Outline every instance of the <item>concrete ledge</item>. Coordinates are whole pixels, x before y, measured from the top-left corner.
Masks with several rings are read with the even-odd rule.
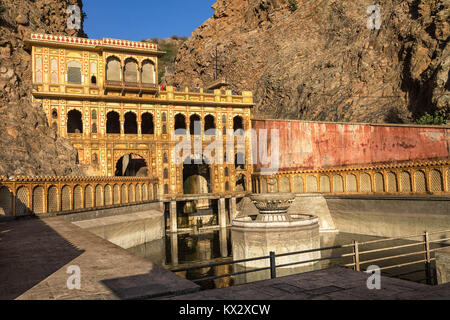
[[[161,211],[153,210],[148,210],[150,211],[139,212],[93,219],[73,222],[73,223],[81,228],[89,231],[104,239],[109,241],[123,248],[127,249],[133,247],[156,240],[162,239],[164,236],[164,216]]]
[[[443,284],[450,283],[450,247],[448,247],[440,250],[436,251],[436,268],[438,284]]]
[[[64,213],[59,213],[55,215],[39,215],[39,217],[44,218],[57,216],[67,221],[73,222],[94,219],[105,217],[120,215],[151,210],[157,210],[161,211],[161,203],[157,201],[151,202],[130,204],[113,206],[101,208],[83,209],[85,210],[73,211]]]

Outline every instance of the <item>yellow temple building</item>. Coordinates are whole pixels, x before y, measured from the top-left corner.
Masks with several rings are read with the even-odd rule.
[[[209,130],[214,129],[225,133],[226,129],[251,129],[251,119],[253,100],[251,92],[237,92],[214,88],[208,90],[159,86],[158,59],[165,53],[158,50],[157,44],[110,39],[99,40],[39,34],[32,34],[27,44],[32,49],[33,87],[33,96],[35,100],[41,101],[49,123],[60,135],[69,139],[78,151],[79,162],[90,176],[143,176],[158,177],[161,195],[168,198],[183,194],[204,193],[229,193],[246,191],[251,183],[252,168],[249,142],[245,148],[245,155],[234,155],[245,158],[245,165],[222,163],[208,165],[176,163],[172,158],[172,153],[178,141],[174,136],[176,129],[186,129],[194,141],[194,123],[201,122],[201,140],[204,149],[213,138],[205,133]],[[199,186],[186,186],[192,176],[200,177],[205,183]]]

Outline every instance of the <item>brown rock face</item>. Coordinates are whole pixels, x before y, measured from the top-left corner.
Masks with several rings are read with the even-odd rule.
[[[220,0],[213,7],[216,13],[194,32],[188,41],[182,46],[176,59],[176,73],[166,76],[165,83],[184,86],[207,85],[214,78],[217,45],[219,76],[225,77],[234,89],[246,89],[254,91],[256,104],[255,116],[266,118],[284,118],[327,121],[384,122],[409,122],[423,114],[438,109],[450,113],[449,74],[450,59],[448,41],[450,33],[449,22],[449,0],[377,0],[381,13],[381,29],[368,29],[368,21],[371,14],[366,11],[375,1],[298,0],[298,10],[291,12],[288,0]]]
[[[31,62],[30,53],[24,49],[24,40],[29,38],[32,32],[78,36],[86,36],[82,30],[69,30],[66,23],[68,18],[67,7],[71,4],[77,4],[82,8],[81,0],[38,0],[34,1],[22,0],[3,0],[0,4],[4,9],[0,16],[0,175],[83,175],[76,162],[77,153],[69,141],[60,137],[48,126],[46,117],[40,104],[32,103],[31,96]]]

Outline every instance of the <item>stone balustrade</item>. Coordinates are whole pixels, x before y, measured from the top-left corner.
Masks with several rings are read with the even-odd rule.
[[[16,217],[34,214],[46,214],[93,209],[159,200],[158,180],[153,178],[123,177],[47,177],[0,177],[0,216]]]
[[[437,161],[391,164],[357,168],[338,168],[315,170],[281,171],[276,174],[268,176],[257,174],[252,175],[252,186],[254,191],[258,193],[275,192],[314,193],[353,194],[359,193],[370,194],[450,194],[450,161]]]

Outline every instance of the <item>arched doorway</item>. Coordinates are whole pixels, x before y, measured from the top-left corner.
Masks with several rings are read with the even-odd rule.
[[[234,131],[241,130],[245,130],[244,126],[244,122],[242,117],[238,116],[237,116],[233,118],[233,129]]]
[[[143,157],[137,154],[132,153],[123,156],[117,161],[116,166],[115,176],[141,177],[147,177],[149,176],[147,163]]]
[[[212,193],[211,176],[211,171],[210,166],[206,162],[204,157],[198,156],[203,159],[201,164],[195,164],[194,159],[188,158],[185,162],[183,166],[183,188],[184,194],[195,195],[200,195],[205,194]],[[207,199],[201,199],[199,200],[191,201],[187,202],[184,208],[184,213],[207,212],[211,207],[210,201]]]
[[[187,128],[186,121],[186,117],[182,114],[177,114],[175,117],[174,129],[177,130],[182,130],[182,129],[186,130]]]
[[[142,134],[147,135],[145,134],[153,135],[154,133],[154,126],[153,115],[149,113],[143,113],[141,117],[141,130]]]
[[[68,112],[67,128],[67,132],[70,133],[83,133],[82,113],[80,111],[76,110],[72,110]]]
[[[212,192],[211,179],[210,172],[210,168],[208,164],[207,165],[204,158],[201,164],[194,164],[194,161],[190,158],[185,162],[183,166],[183,184],[184,194],[206,194]]]
[[[112,111],[107,114],[106,130],[107,134],[120,134],[120,117],[118,113],[114,111]]]
[[[136,114],[132,112],[128,112],[125,114],[124,133],[127,134],[136,134],[138,133],[138,129],[137,118]]]
[[[195,114],[190,117],[190,135],[200,135],[202,134],[201,129],[202,131],[201,124],[201,119],[199,115]]]
[[[204,128],[205,134],[210,135],[215,135],[215,128],[216,130],[215,120],[214,116],[210,115],[207,115],[204,119]]]

